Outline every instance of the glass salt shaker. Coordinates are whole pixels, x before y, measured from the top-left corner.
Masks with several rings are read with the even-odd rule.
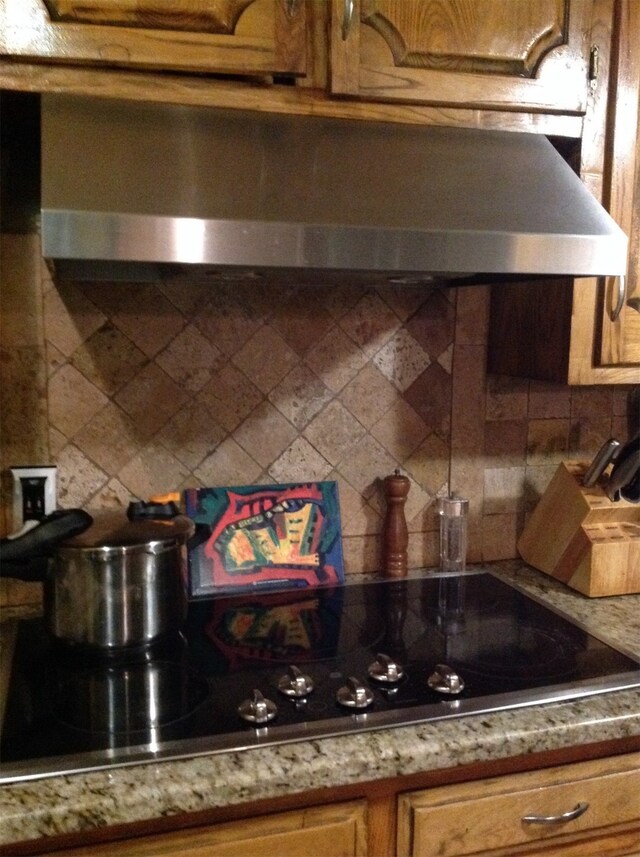
[[[467,543],[467,529],[469,500],[453,495],[438,498],[437,511],[440,518],[440,570],[446,572],[464,572],[466,567]]]

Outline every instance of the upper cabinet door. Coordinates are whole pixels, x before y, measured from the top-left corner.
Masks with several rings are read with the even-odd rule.
[[[0,54],[26,60],[109,66],[250,75],[280,73],[301,75],[305,73],[306,56],[305,33],[305,0],[144,0],[0,0]]]
[[[584,113],[588,94],[590,44],[588,39],[592,0],[332,0],[331,85],[332,93],[356,96],[370,101],[401,101],[444,106]]]

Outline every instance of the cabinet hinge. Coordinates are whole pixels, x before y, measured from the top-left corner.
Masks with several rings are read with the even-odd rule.
[[[590,89],[595,89],[597,85],[597,81],[599,72],[599,46],[594,44],[590,47],[589,65],[588,76]]]

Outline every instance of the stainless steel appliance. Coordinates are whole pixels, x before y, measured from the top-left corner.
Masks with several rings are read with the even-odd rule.
[[[364,280],[368,283],[421,284],[437,279],[454,283],[497,282],[504,276],[624,276],[627,265],[627,238],[544,135],[399,124],[123,101],[49,94],[42,96],[42,177],[41,230],[44,256],[55,260],[61,276],[88,279],[160,279],[182,265],[197,275],[203,267],[212,283],[219,279],[293,277],[295,283]]]
[[[583,628],[487,571],[473,570],[465,574],[350,583],[338,587],[304,588],[193,600],[182,633],[123,659],[94,659],[57,647],[38,619],[20,621],[0,745],[0,782],[156,760],[192,756],[456,717],[464,715],[572,699],[640,686],[640,660],[587,633]]]

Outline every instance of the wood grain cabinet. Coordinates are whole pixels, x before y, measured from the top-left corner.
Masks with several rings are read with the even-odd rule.
[[[589,84],[591,0],[401,0],[332,0],[331,93],[355,96],[371,101],[399,101],[490,109],[585,113]]]
[[[582,179],[608,210],[629,237],[629,266],[626,281],[584,279],[499,286],[492,291],[488,354],[488,367],[490,372],[579,385],[596,384],[640,384],[640,122],[640,4],[635,0],[612,0],[599,7],[607,11],[594,20],[593,38],[600,44],[600,66],[597,84],[590,95],[582,133],[579,166]]]
[[[581,763],[539,771],[409,793],[399,797],[398,857],[462,857],[466,855],[484,855],[488,857],[517,857],[521,855],[544,855],[548,857],[612,857],[640,854],[640,753],[617,759]]]
[[[0,54],[24,61],[36,60],[52,63],[83,64],[92,66],[221,73],[239,75],[304,74],[306,59],[305,0],[131,0],[0,0]]]
[[[54,852],[60,857],[87,857],[88,853],[95,857],[190,857],[281,857],[301,857],[306,854],[315,857],[366,857],[366,802],[353,801],[329,806],[298,810],[178,832],[126,840],[106,845],[92,845],[89,852],[86,847]]]

